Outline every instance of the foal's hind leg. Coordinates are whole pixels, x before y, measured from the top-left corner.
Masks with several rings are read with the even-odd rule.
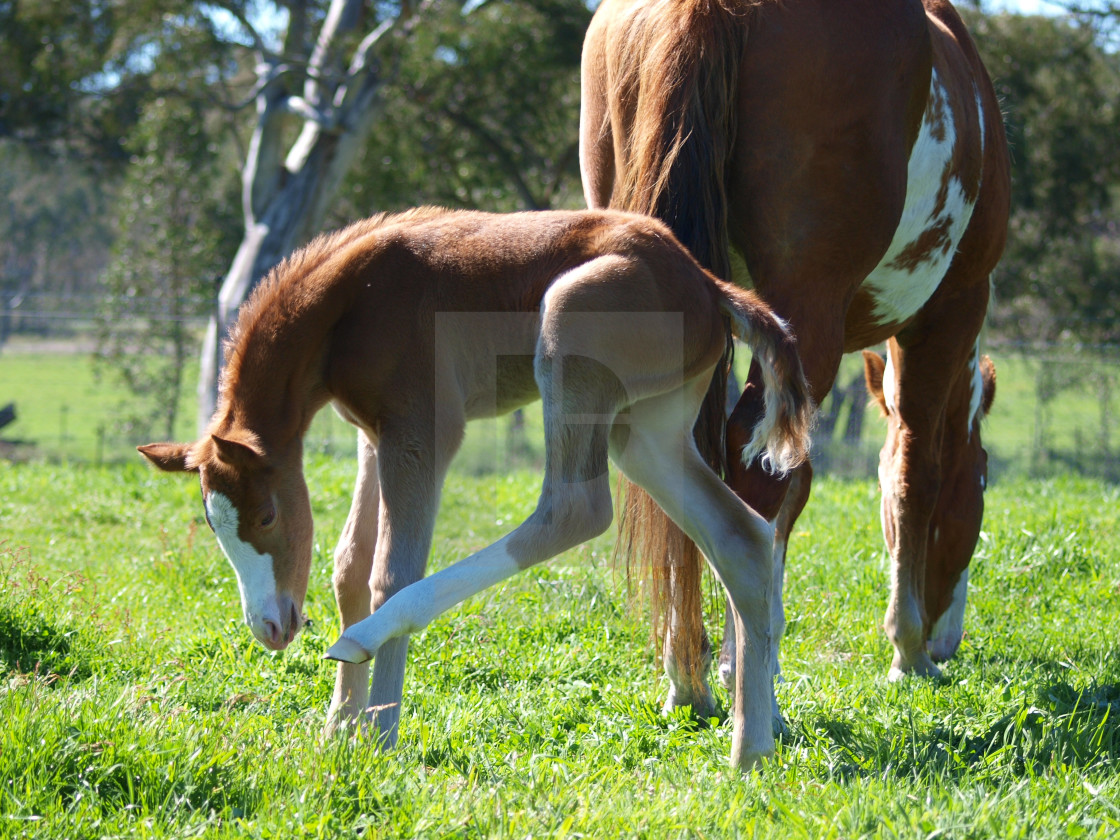
[[[732,764],[746,770],[773,752],[774,742],[771,720],[773,704],[769,634],[773,531],[770,525],[747,506],[712,472],[697,452],[690,429],[703,391],[695,380],[680,391],[636,402],[629,410],[628,434],[616,433],[612,438],[612,455],[627,477],[644,487],[677,525],[700,546],[727,592],[732,606],[737,639],[733,720]]]
[[[411,584],[392,596],[366,620],[347,629],[325,655],[345,662],[363,662],[383,655],[384,646],[418,631],[449,608],[526,568],[553,557],[606,531],[613,516],[607,466],[607,433],[619,403],[616,390],[597,387],[593,381],[559,394],[553,393],[548,359],[538,369],[545,414],[546,474],[536,509],[522,524],[501,539],[449,567]],[[564,414],[578,418],[569,423],[564,421]]]
[[[786,626],[783,594],[784,590],[784,575],[789,537],[797,520],[808,501],[813,473],[811,465],[807,460],[792,473],[789,489],[775,522],[775,534],[773,558],[774,566],[774,585],[771,603],[771,670],[776,682],[782,681],[779,653],[780,645]],[[735,655],[735,637],[732,611],[728,603],[725,619],[725,629],[718,667],[719,678],[723,687],[730,691],[734,683]],[[784,732],[785,727],[775,698],[773,713],[775,733]]]
[[[663,707],[664,711],[686,706],[692,710],[692,714],[702,719],[713,716],[719,707],[710,687],[708,675],[714,654],[711,640],[703,625],[703,596],[699,586],[691,598],[676,591],[678,581],[674,578],[670,583],[673,595],[668,599],[670,604],[693,601],[697,614],[691,618],[699,623],[700,657],[690,671],[677,653],[678,645],[684,644],[679,637],[680,619],[673,607],[666,625],[663,649],[664,669],[670,685]],[[719,678],[726,691],[733,691],[734,683],[735,637],[734,620],[730,602],[725,599],[725,621],[723,643],[719,659]],[[742,388],[733,370],[727,376],[726,411],[729,416],[738,401]],[[776,580],[778,588],[775,609],[781,611],[780,589],[781,581],[780,575]],[[784,561],[784,548],[780,555],[776,553],[774,559]],[[668,566],[674,570],[678,565],[669,560]],[[679,549],[696,551],[694,545]],[[781,723],[775,706],[775,719]],[[703,564],[703,558],[698,556],[698,562]]]

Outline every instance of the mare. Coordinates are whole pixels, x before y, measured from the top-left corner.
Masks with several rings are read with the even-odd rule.
[[[313,415],[329,402],[359,429],[359,469],[352,506],[336,551],[333,580],[343,633],[326,655],[340,661],[327,723],[328,732],[348,723],[374,726],[387,746],[396,742],[408,637],[461,600],[605,531],[613,518],[607,459],[650,494],[704,551],[728,594],[739,642],[732,764],[748,768],[773,750],[769,637],[771,525],[739,499],[701,459],[691,431],[708,391],[724,392],[726,358],[734,332],[750,346],[767,382],[768,401],[752,445],[777,470],[794,469],[806,456],[813,408],[794,345],[784,325],[754,294],[710,276],[656,219],[613,211],[548,212],[501,215],[426,209],[360,222],[314,242],[276,267],[243,307],[229,342],[218,407],[206,432],[197,442],[143,445],[139,451],[162,470],[198,472],[207,520],[236,572],[246,622],[265,647],[282,650],[300,630],[311,559],[312,517],[302,466],[302,441]],[[469,419],[505,413],[540,396],[543,402],[547,466],[535,512],[505,537],[449,567],[424,578],[442,482]]]
[[[580,155],[586,203],[649,214],[665,221],[701,263],[723,278],[751,287],[791,326],[816,403],[830,392],[843,354],[887,341],[887,363],[866,373],[878,377],[890,423],[880,469],[882,529],[893,565],[884,628],[894,650],[889,676],[939,674],[935,661],[952,656],[961,639],[967,567],[979,533],[987,471],[978,422],[993,368],[981,362],[977,342],[989,301],[989,276],[1003,252],[1009,208],[1009,159],[995,91],[959,15],[942,0],[603,0],[589,27],[583,50]],[[766,387],[754,364],[726,427],[726,479],[737,494],[775,526],[772,668],[778,678],[777,648],[784,626],[782,587],[787,539],[809,496],[813,468],[808,461],[790,475],[771,472],[745,446],[764,404]],[[673,587],[664,657],[671,684],[667,705],[697,704],[706,712],[714,703],[704,675],[710,658],[700,616],[684,606],[702,568],[694,548],[654,509],[621,521],[654,522],[632,542],[648,554],[667,552]],[[733,636],[727,634],[719,674],[729,680],[734,667]],[[650,505],[638,492],[626,504],[639,512]]]

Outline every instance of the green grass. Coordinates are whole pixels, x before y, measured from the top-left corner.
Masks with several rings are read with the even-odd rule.
[[[319,739],[333,673],[319,658],[335,634],[329,582],[332,544],[346,514],[354,467],[350,461],[311,457],[307,468],[318,527],[307,611],[316,624],[281,655],[265,652],[242,625],[233,575],[202,521],[197,485],[132,465],[103,468],[43,463],[0,467],[0,837],[613,837],[1113,837],[1120,826],[1120,667],[1116,634],[1120,580],[1120,490],[1090,480],[1006,481],[990,490],[985,530],[974,564],[966,640],[942,680],[887,684],[888,646],[879,629],[887,583],[874,483],[821,479],[793,538],[787,584],[788,632],[783,650],[786,681],[778,690],[792,732],[766,769],[742,778],[728,769],[729,727],[658,713],[665,684],[655,667],[644,622],[608,563],[612,541],[606,536],[470,601],[432,623],[412,644],[399,749],[383,756],[362,741]],[[533,506],[540,478],[529,470],[478,479],[468,457],[448,481],[431,563],[440,568],[502,534]]]

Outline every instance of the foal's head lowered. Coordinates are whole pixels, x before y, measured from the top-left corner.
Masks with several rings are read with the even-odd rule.
[[[309,498],[300,463],[301,452],[278,454],[266,452],[251,434],[231,432],[206,436],[194,444],[162,443],[139,447],[139,451],[158,468],[171,472],[195,472],[199,473],[206,518],[236,573],[245,620],[256,638],[269,649],[281,650],[289,644],[305,622],[301,612],[309,578],[313,530]]]

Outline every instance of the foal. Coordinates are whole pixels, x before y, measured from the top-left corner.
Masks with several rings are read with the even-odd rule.
[[[206,434],[194,444],[151,444],[139,450],[160,469],[199,473],[206,517],[237,575],[246,622],[265,647],[283,649],[300,629],[311,556],[312,517],[302,470],[302,440],[313,415],[328,402],[359,429],[359,470],[353,503],[335,555],[334,585],[344,632],[326,654],[340,661],[327,729],[345,722],[371,722],[390,746],[396,739],[408,636],[457,603],[514,574],[604,532],[613,517],[606,459],[646,490],[702,549],[730,597],[739,641],[732,762],[746,768],[772,751],[769,633],[773,529],[730,491],[698,455],[692,427],[733,331],[748,343],[768,376],[768,402],[746,457],[766,456],[776,471],[790,470],[805,458],[812,408],[793,342],[783,324],[753,294],[721,282],[703,270],[660,222],[614,211],[525,213],[506,216],[424,209],[366,220],[314,242],[275,268],[244,307],[228,344],[219,404]],[[543,400],[546,469],[538,506],[529,518],[501,540],[424,579],[442,481],[469,419],[503,413],[539,397]]]

